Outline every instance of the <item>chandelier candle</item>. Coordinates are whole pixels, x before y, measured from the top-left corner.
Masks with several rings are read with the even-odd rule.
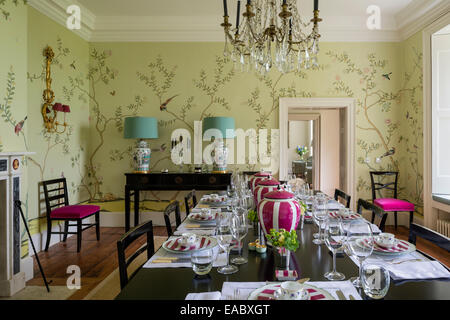
[[[314,11],[318,11],[319,9],[318,8],[319,4],[319,0],[315,0],[314,3]]]
[[[239,0],[237,6],[237,10],[236,27],[236,32],[237,36],[239,34],[239,30],[240,16],[241,1]]]
[[[224,16],[228,16],[227,1],[228,0],[223,0],[224,10]]]

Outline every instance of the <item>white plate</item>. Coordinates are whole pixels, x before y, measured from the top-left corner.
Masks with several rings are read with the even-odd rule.
[[[259,296],[266,290],[273,290],[273,294],[276,290],[278,290],[281,284],[282,283],[276,283],[274,284],[269,284],[255,290],[249,295],[248,300],[258,300],[258,296]],[[304,284],[305,289],[315,290],[314,296],[315,295],[323,295],[324,298],[318,299],[319,300],[335,300],[335,298],[327,291],[323,289],[321,289],[307,283]],[[271,294],[264,295],[270,298]],[[272,294],[272,300],[276,300],[275,299]]]
[[[205,236],[201,235],[203,236],[199,236],[199,239],[196,245],[189,248],[178,250],[174,250],[172,249],[175,241],[176,241],[182,238],[180,237],[174,237],[164,242],[162,246],[166,251],[179,254],[180,253],[189,253],[195,251],[199,251],[216,247],[218,244],[216,239],[211,237]],[[203,246],[204,247],[199,248],[199,242],[203,240],[204,238],[204,242],[208,244]],[[180,248],[182,246],[178,247],[176,248]]]

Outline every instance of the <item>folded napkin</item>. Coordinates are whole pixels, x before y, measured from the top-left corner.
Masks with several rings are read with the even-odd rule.
[[[329,210],[338,210],[344,207],[343,205],[338,202],[334,200],[331,201],[325,205],[318,206],[319,209],[322,210],[328,209]]]
[[[186,296],[185,300],[220,300],[221,298],[221,292],[217,291],[213,292],[209,292],[197,293],[190,293]]]
[[[213,229],[183,229],[181,228],[174,232],[174,235],[179,236],[185,233],[192,233],[198,235],[212,236],[215,235],[215,231],[214,227]]]
[[[329,292],[335,299],[339,300],[339,296],[335,293],[339,290],[342,291],[347,300],[350,300],[350,295],[352,295],[355,299],[356,300],[362,300],[362,299],[358,292],[350,281],[325,281],[323,282],[307,282],[310,284],[317,287],[325,290]]]
[[[393,280],[410,280],[419,279],[423,280],[430,279],[441,279],[450,278],[450,272],[437,261],[406,261],[402,263],[390,264],[387,267]]]
[[[163,248],[160,248],[143,266],[143,268],[191,268],[192,266],[190,259],[191,255],[190,253],[173,253],[169,252]],[[213,267],[218,267],[226,265],[226,253],[219,253],[219,246],[216,246],[213,250],[214,258]]]

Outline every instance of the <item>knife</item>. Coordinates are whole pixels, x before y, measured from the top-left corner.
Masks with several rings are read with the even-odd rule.
[[[347,300],[347,299],[341,290],[340,289],[336,291],[337,297],[338,295],[339,300]]]

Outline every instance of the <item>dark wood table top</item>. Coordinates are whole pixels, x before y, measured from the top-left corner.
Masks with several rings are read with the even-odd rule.
[[[220,275],[214,267],[210,273],[210,277],[205,279],[196,279],[193,271],[189,268],[163,268],[141,269],[115,299],[122,300],[184,300],[188,293],[198,292],[221,291],[224,281],[239,282],[276,281],[275,276],[274,257],[271,247],[263,255],[247,250],[246,244],[243,251],[249,260],[247,264],[239,266],[239,271],[231,275]],[[290,268],[298,270],[300,278],[308,277],[313,281],[327,281],[322,275],[332,269],[332,256],[325,245],[318,246],[312,243],[313,234],[316,228],[311,224],[305,224],[304,229],[298,231],[300,243],[300,247],[291,258]],[[385,300],[428,300],[450,299],[450,281],[414,281],[398,284],[392,282]],[[336,259],[337,270],[345,274],[346,280],[358,275],[358,268],[347,255]],[[249,235],[244,239],[245,244],[256,239],[253,229],[249,229]],[[364,294],[360,291],[361,295],[364,299]]]

